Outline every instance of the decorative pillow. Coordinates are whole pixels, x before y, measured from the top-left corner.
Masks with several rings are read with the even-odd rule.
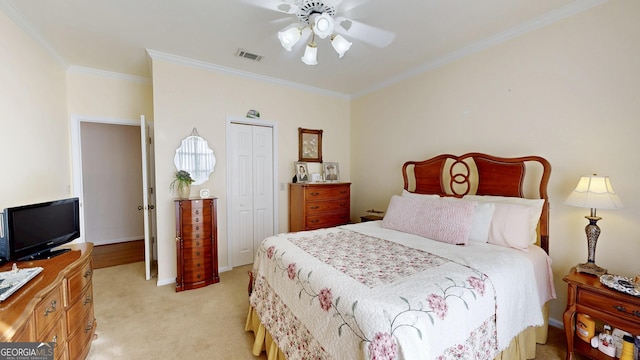
[[[462,198],[480,202],[489,202],[500,203],[515,204],[525,206],[529,208],[529,238],[530,244],[535,244],[537,241],[537,228],[544,203],[544,199],[531,199],[516,197],[492,196],[466,195]]]
[[[529,226],[530,208],[523,205],[503,203],[498,202],[494,203],[495,207],[489,230],[488,239],[488,243],[498,245],[505,246],[527,251],[530,244],[529,237]]]
[[[440,198],[440,195],[436,194],[422,194],[410,192],[405,189],[403,189],[402,194],[402,196],[413,197],[431,198],[436,199],[436,198]]]
[[[469,237],[469,241],[480,242],[484,243],[488,242],[488,236],[491,223],[495,209],[495,204],[489,202],[481,203],[483,202],[478,202],[474,209],[474,213],[471,225]]]
[[[393,196],[388,207],[382,223],[383,227],[422,236],[430,239],[453,244],[463,245],[467,243],[476,202],[468,201],[454,201],[437,198],[429,198],[409,196]]]

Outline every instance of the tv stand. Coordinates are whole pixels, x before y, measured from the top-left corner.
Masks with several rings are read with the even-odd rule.
[[[0,302],[0,343],[9,342],[56,342],[54,358],[63,359],[83,360],[87,358],[97,325],[94,315],[92,277],[92,254],[93,246],[90,242],[67,246],[70,250],[52,259],[17,262],[19,268],[39,267],[44,268],[41,272],[4,301]],[[11,264],[0,265],[0,271],[11,270]]]
[[[71,250],[67,248],[63,248],[65,249],[52,249],[48,250],[35,254],[20,259],[17,261],[26,261],[41,260],[50,259],[57,256],[67,252]]]

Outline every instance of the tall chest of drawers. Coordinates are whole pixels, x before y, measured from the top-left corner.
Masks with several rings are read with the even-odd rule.
[[[289,231],[293,232],[298,231],[324,228],[346,224],[350,222],[350,183],[291,183],[289,189]]]
[[[216,198],[208,199],[175,200],[177,269],[176,286],[176,291],[195,289],[219,282],[218,264]]]

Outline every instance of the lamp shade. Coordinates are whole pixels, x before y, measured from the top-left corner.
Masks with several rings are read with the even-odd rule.
[[[331,43],[334,49],[338,54],[341,59],[351,46],[353,44],[352,43],[348,41],[340,35],[339,34],[331,37]]]
[[[623,207],[623,205],[612,186],[608,176],[601,176],[593,175],[591,176],[582,176],[579,181],[576,187],[569,196],[564,203],[568,205],[579,207],[597,209],[617,209]]]
[[[310,42],[306,47],[305,52],[302,58],[301,59],[305,64],[310,65],[317,65],[317,48],[315,42]]]
[[[292,27],[286,30],[278,32],[278,39],[280,40],[281,44],[287,51],[291,51],[293,46],[297,43],[301,36],[301,30],[296,27]]]

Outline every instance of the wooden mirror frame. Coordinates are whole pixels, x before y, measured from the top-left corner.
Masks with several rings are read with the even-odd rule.
[[[322,162],[322,138],[323,130],[314,130],[308,129],[298,128],[299,136],[299,157],[298,161],[303,162]],[[306,146],[305,147],[305,143],[314,142],[315,140],[315,145],[313,144]]]

